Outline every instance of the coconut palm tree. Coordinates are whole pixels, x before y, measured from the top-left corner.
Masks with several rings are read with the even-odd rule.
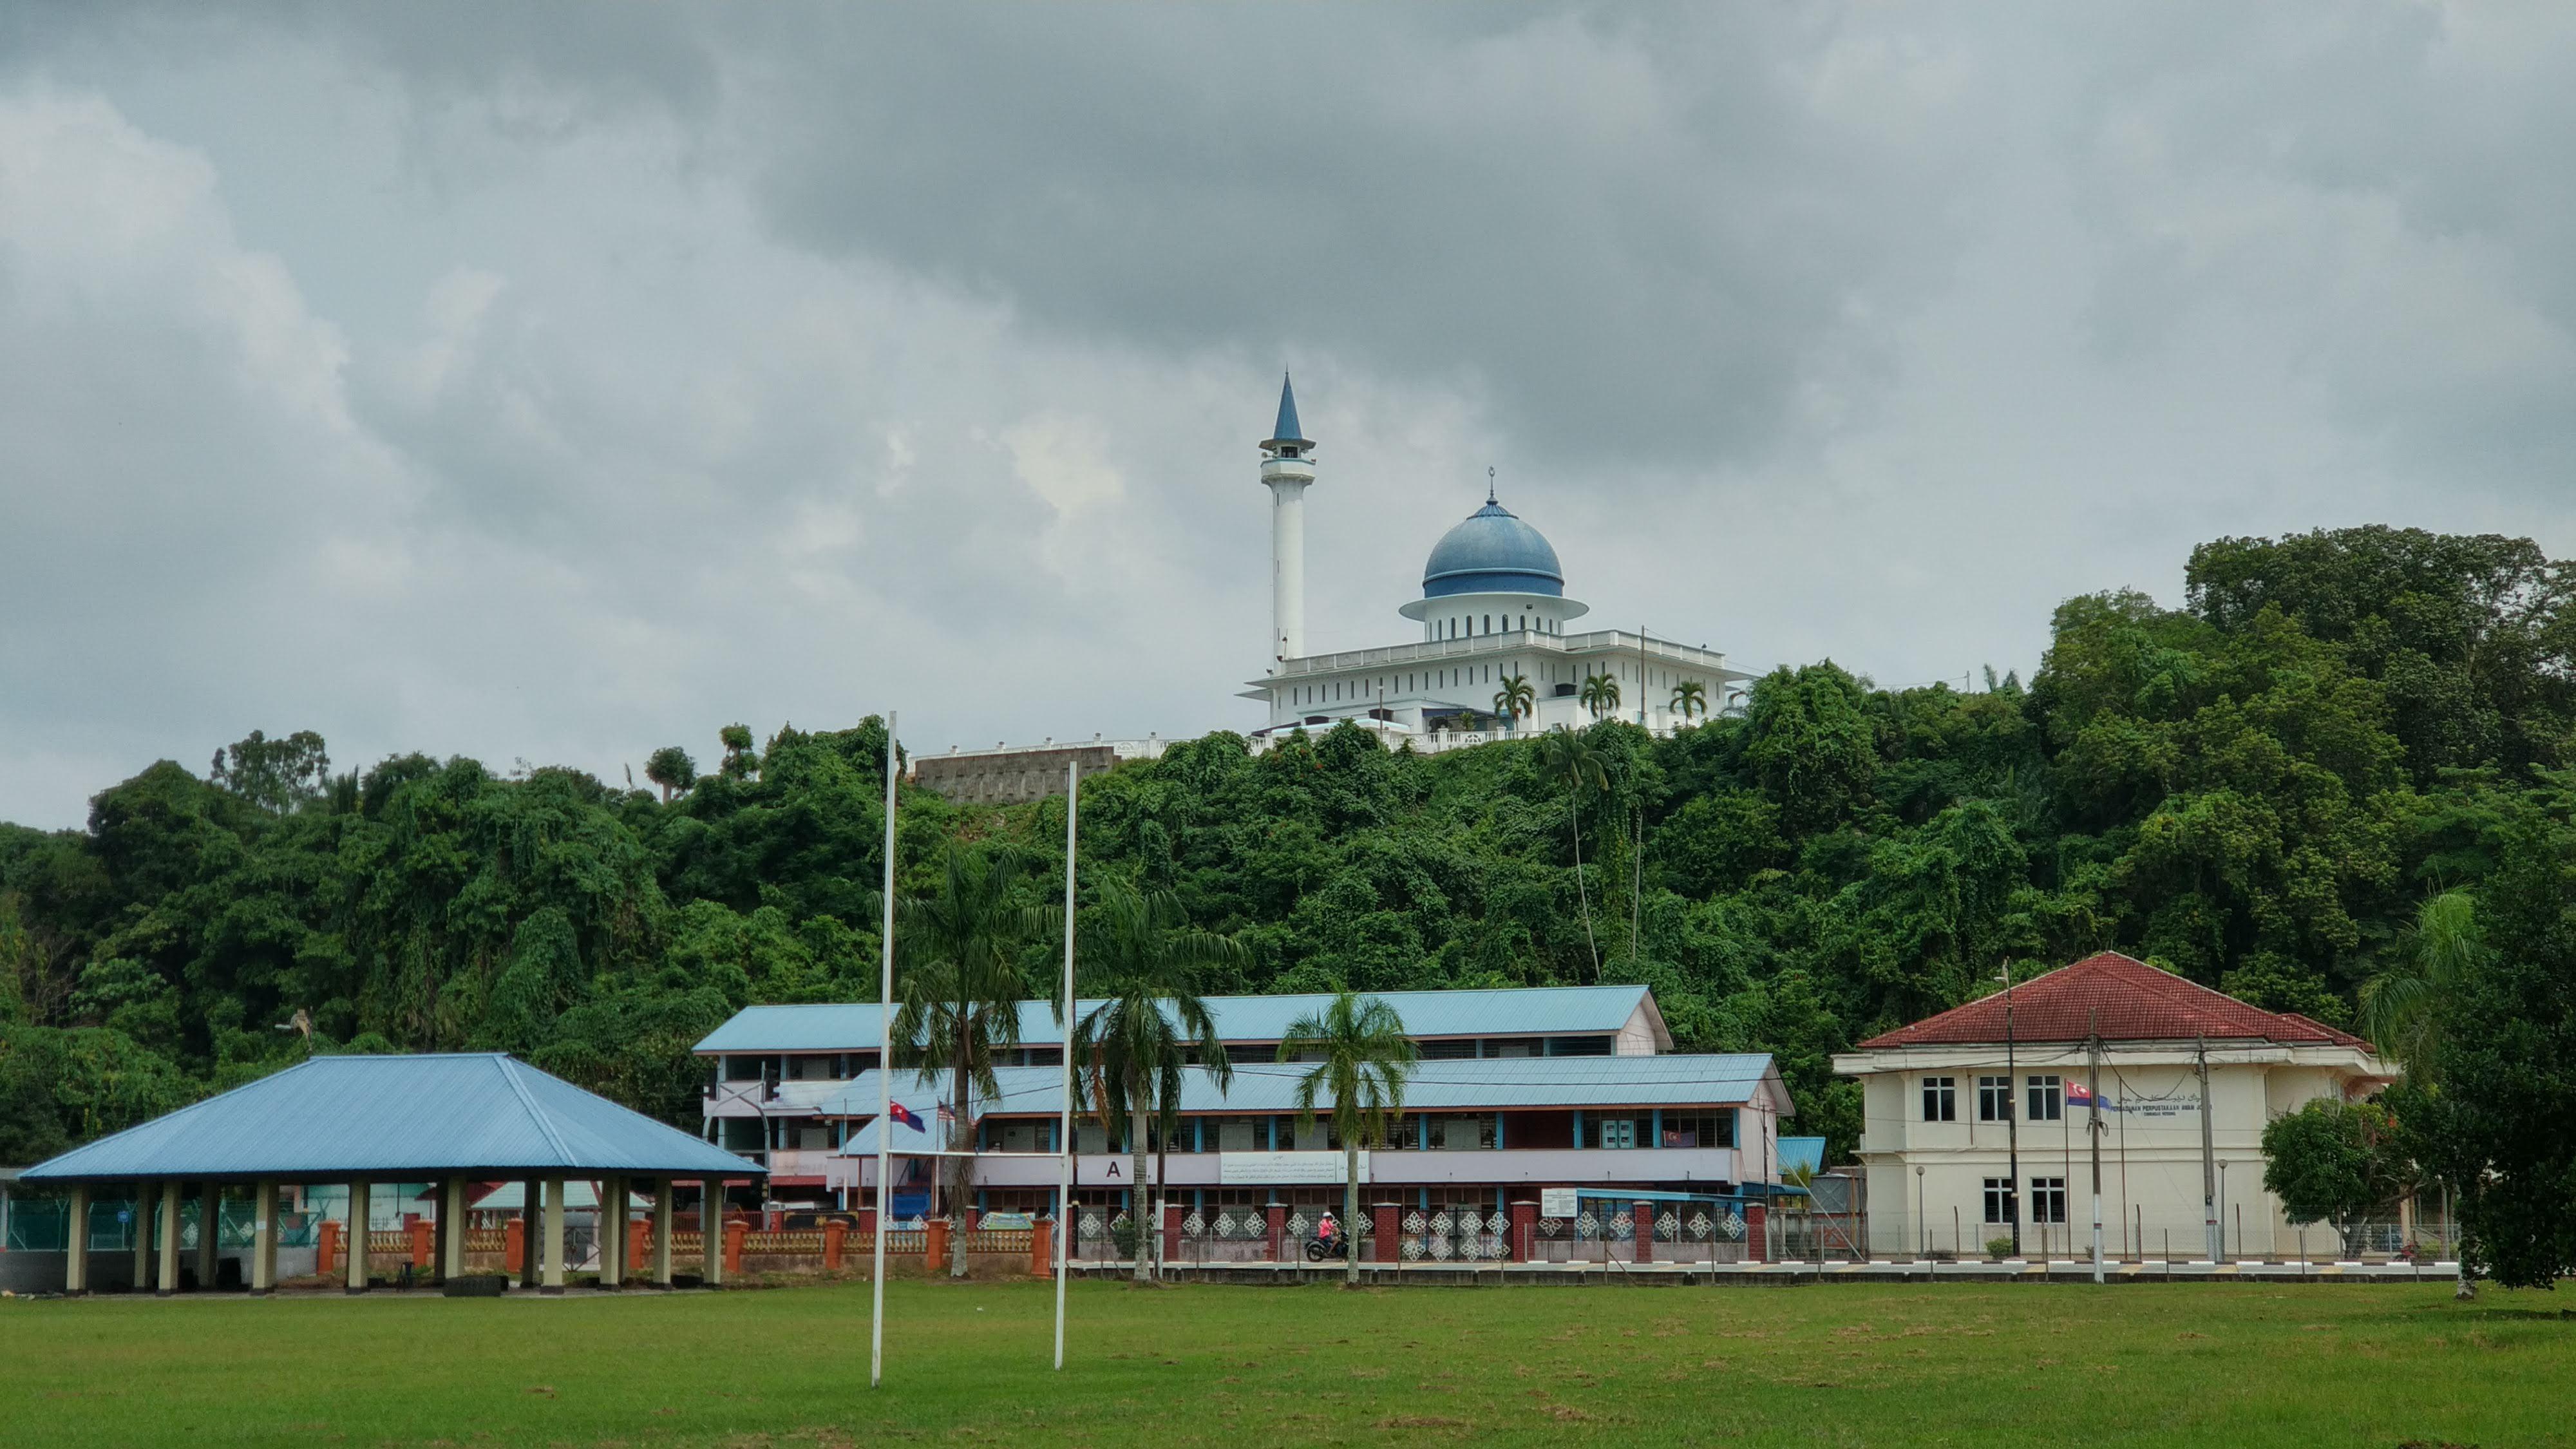
[[[932,895],[902,900],[897,906],[898,1006],[892,1030],[898,1066],[912,1066],[923,1083],[934,1082],[942,1065],[948,1070],[954,1117],[946,1142],[951,1151],[972,1153],[973,1091],[996,1095],[995,1056],[1019,1044],[1019,1004],[1029,990],[1017,957],[1021,943],[1044,933],[1055,911],[1021,903],[1017,888],[1028,867],[1026,856],[1008,847],[986,853],[952,840],[939,856],[939,885]],[[974,1159],[963,1155],[948,1158],[952,1214],[961,1218],[972,1191]],[[953,1277],[966,1273],[961,1219],[951,1264]]]
[[[1341,989],[1323,1010],[1302,1015],[1289,1025],[1276,1055],[1283,1064],[1312,1056],[1312,1063],[1297,1084],[1295,1098],[1301,1127],[1311,1127],[1317,1115],[1319,1098],[1329,1098],[1330,1123],[1345,1152],[1345,1199],[1343,1220],[1347,1284],[1356,1285],[1358,1274],[1356,1225],[1358,1221],[1357,1158],[1362,1140],[1383,1147],[1391,1126],[1402,1117],[1404,1089],[1417,1053],[1396,1009],[1381,999]]]
[[[2465,891],[2453,890],[2428,898],[2419,909],[2415,924],[2399,941],[2392,966],[2362,982],[2358,995],[2364,1032],[2381,1054],[2401,1064],[2409,1076],[2421,1080],[2433,1073],[2441,1039],[2440,1008],[2487,953],[2472,899]]]
[[[1523,674],[1516,672],[1502,680],[1493,700],[1496,714],[1504,719],[1509,727],[1516,727],[1518,720],[1534,714],[1536,697],[1534,687]]]
[[[1543,777],[1565,784],[1568,794],[1569,824],[1573,842],[1574,860],[1594,979],[1599,980],[1600,964],[1588,904],[1588,889],[1584,881],[1580,851],[1579,808],[1581,797],[1587,789],[1607,789],[1606,765],[1603,756],[1580,736],[1561,726],[1543,736],[1538,745],[1538,766]]]
[[[1143,1168],[1149,1134],[1158,1144],[1158,1166],[1152,1179],[1159,1199],[1168,1176],[1161,1156],[1179,1127],[1182,1093],[1193,1052],[1220,1092],[1231,1084],[1231,1068],[1213,1018],[1197,992],[1197,978],[1204,968],[1245,963],[1249,954],[1239,940],[1193,927],[1178,897],[1169,891],[1146,891],[1112,879],[1078,937],[1100,999],[1083,1014],[1072,1032],[1072,1048],[1091,1112],[1108,1131],[1126,1124],[1139,1231],[1134,1276],[1139,1283],[1155,1278],[1161,1207],[1147,1215]]]
[[[1618,680],[1608,673],[1595,673],[1587,678],[1582,687],[1579,697],[1580,702],[1592,713],[1596,720],[1617,709],[1621,702],[1621,690]]]
[[[1671,709],[1687,723],[1696,716],[1706,714],[1706,691],[1704,685],[1695,680],[1685,680],[1675,685],[1670,703]]]

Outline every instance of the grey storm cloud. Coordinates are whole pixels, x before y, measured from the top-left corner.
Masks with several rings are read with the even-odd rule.
[[[0,2],[0,819],[76,824],[88,793],[164,755],[192,764],[250,729],[322,729],[344,768],[407,749],[618,770],[730,721],[827,727],[896,704],[916,746],[1245,726],[1267,618],[1265,503],[1250,469],[1282,366],[1294,366],[1324,473],[1310,504],[1310,637],[1327,649],[1392,642],[1424,551],[1497,469],[1507,501],[1551,535],[1595,617],[1712,643],[1754,666],[1829,656],[1898,684],[2034,664],[2060,598],[2130,584],[2173,597],[2189,547],[2206,538],[2372,521],[2530,534],[2565,555],[2576,416],[2576,190],[2558,153],[2576,123],[2576,13],[2434,4],[2035,6],[51,6]]]

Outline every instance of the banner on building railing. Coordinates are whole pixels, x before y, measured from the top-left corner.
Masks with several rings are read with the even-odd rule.
[[[1277,1151],[1227,1152],[1220,1155],[1219,1184],[1248,1186],[1341,1184],[1345,1174],[1345,1153],[1328,1151]],[[1358,1153],[1358,1182],[1370,1183],[1372,1153],[1364,1150]]]

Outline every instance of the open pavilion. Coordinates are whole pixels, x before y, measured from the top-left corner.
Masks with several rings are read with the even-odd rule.
[[[275,1288],[281,1184],[348,1184],[350,1224],[346,1287],[355,1294],[369,1286],[368,1215],[371,1183],[435,1182],[435,1277],[448,1280],[463,1275],[468,1184],[495,1181],[524,1182],[527,1203],[543,1205],[522,1259],[522,1286],[558,1293],[564,1287],[566,1183],[596,1180],[606,1202],[625,1203],[630,1190],[652,1193],[649,1262],[628,1263],[627,1231],[600,1233],[600,1286],[614,1289],[631,1278],[670,1287],[676,1181],[703,1180],[708,1203],[721,1202],[724,1181],[760,1177],[765,1168],[502,1054],[319,1057],[61,1155],[23,1172],[24,1185],[67,1185],[72,1204],[64,1289],[75,1294],[89,1291],[88,1206],[93,1188],[131,1189],[138,1205],[134,1281],[167,1296],[179,1288],[183,1212],[192,1193],[199,1215],[197,1282],[215,1283],[220,1205],[227,1193],[246,1189],[253,1199],[254,1238],[245,1279],[254,1294]],[[721,1231],[703,1231],[705,1283],[722,1282]]]

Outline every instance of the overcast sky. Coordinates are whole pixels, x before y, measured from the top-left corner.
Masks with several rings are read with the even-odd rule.
[[[1424,552],[1497,473],[1505,502],[1551,537],[1594,621],[1705,642],[1753,668],[1831,657],[1892,686],[2035,665],[2062,597],[2130,585],[2174,603],[2195,541],[2374,521],[2522,534],[2576,554],[2576,6],[2427,4],[1501,7],[435,6],[79,7],[0,0],[0,820],[75,826],[94,791],[166,756],[194,768],[249,729],[323,731],[342,769],[406,750],[621,772],[672,741],[711,761],[719,726],[835,728],[893,706],[912,748],[1251,727],[1267,628],[1267,499],[1254,470],[1285,366],[1321,452],[1308,507],[1311,647],[1401,643]]]

